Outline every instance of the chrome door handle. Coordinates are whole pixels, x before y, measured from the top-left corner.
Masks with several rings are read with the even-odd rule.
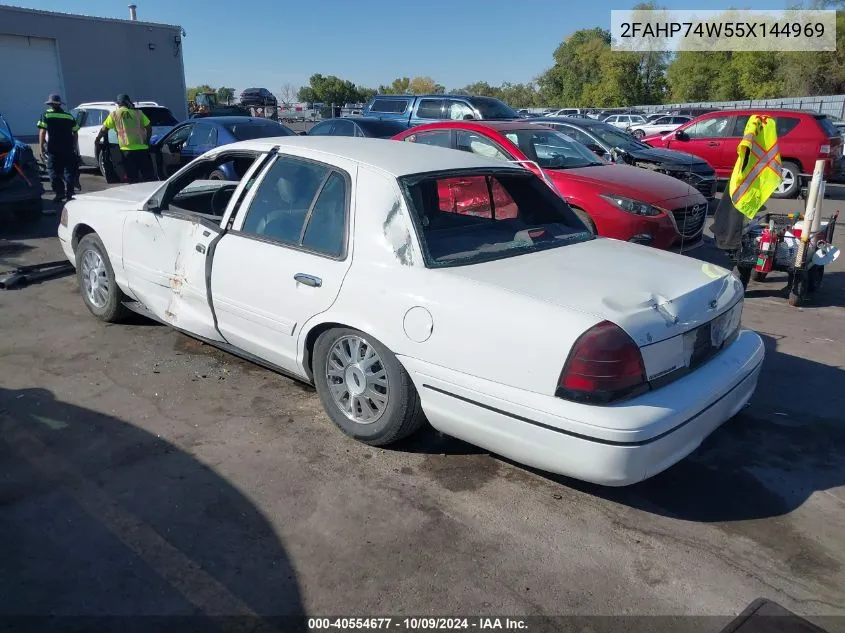
[[[319,278],[311,275],[300,273],[293,275],[296,282],[313,287],[320,287],[322,284],[322,280]]]

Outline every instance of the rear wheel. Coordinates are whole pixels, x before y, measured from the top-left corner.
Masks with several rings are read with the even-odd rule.
[[[424,422],[419,396],[407,372],[390,350],[377,340],[359,331],[348,328],[333,328],[321,334],[315,343],[313,372],[315,385],[327,415],[344,433],[368,445],[381,446],[395,442],[416,432]]]
[[[640,139],[644,137],[645,136],[645,132],[641,129],[637,129],[632,132],[632,134],[635,138]]]
[[[76,267],[79,286],[83,299],[90,312],[99,319],[106,322],[117,322],[126,317],[129,311],[122,303],[126,297],[115,282],[114,272],[102,241],[95,233],[90,233],[81,239],[76,249]]]
[[[799,166],[792,162],[786,161],[782,163],[782,180],[778,187],[771,195],[772,198],[793,198],[797,197],[800,187],[800,171]]]

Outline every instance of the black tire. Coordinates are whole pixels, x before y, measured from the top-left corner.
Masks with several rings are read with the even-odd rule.
[[[789,172],[789,176],[792,180],[792,184],[782,192],[775,191],[771,196],[773,198],[783,199],[790,198],[796,198],[801,189],[800,169],[798,165],[789,161],[784,161],[782,164],[782,172]]]
[[[425,421],[419,397],[410,377],[391,351],[375,338],[350,328],[334,328],[322,333],[315,343],[313,354],[313,370],[315,386],[325,411],[334,424],[350,437],[372,446],[384,446],[398,441],[416,432]],[[330,352],[337,341],[348,336],[359,337],[375,350],[388,377],[387,405],[379,418],[368,424],[357,423],[346,416],[331,394],[326,370]]]
[[[754,270],[751,276],[752,279],[757,282],[763,282],[766,280],[768,273]]]
[[[823,281],[824,271],[824,266],[812,266],[808,272],[808,292],[813,293],[821,287]]]
[[[637,139],[639,139],[644,138],[645,134],[644,130],[638,129],[637,129],[632,132],[632,136]]]
[[[225,174],[220,170],[214,170],[209,174],[208,179],[211,180],[227,180]]]
[[[788,298],[787,301],[790,306],[797,307],[801,306],[803,304],[806,297],[808,284],[808,276],[806,272],[794,274],[792,285],[790,285]]]
[[[734,269],[744,289],[747,289],[747,287],[751,278],[753,268],[744,266],[740,267],[736,266]]]
[[[597,230],[594,222],[587,212],[584,210],[582,208],[570,205],[571,209],[588,228],[592,233],[593,235],[597,235]]]
[[[107,175],[105,163],[105,150],[101,149],[97,153],[97,163],[98,169],[101,175],[105,178],[107,178]]]
[[[96,233],[91,233],[83,237],[78,243],[75,254],[77,278],[81,295],[86,306],[92,314],[102,321],[112,323],[118,322],[124,319],[131,311],[122,304],[126,297],[115,281],[114,271],[104,245]],[[109,290],[105,304],[101,307],[94,304],[87,295],[83,279],[82,264],[84,256],[87,251],[95,251],[104,264],[106,278],[108,282]]]

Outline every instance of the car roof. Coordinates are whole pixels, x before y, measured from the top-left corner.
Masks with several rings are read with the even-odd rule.
[[[454,169],[471,169],[475,168],[510,169],[520,173],[525,171],[522,167],[507,164],[501,160],[446,148],[383,139],[327,136],[285,136],[248,140],[226,145],[212,151],[216,153],[234,150],[249,150],[267,152],[278,145],[281,153],[287,148],[304,150],[302,155],[317,154],[349,160],[381,170],[396,177],[412,174]]]
[[[728,109],[716,110],[712,112],[703,113],[692,118],[715,115],[728,115],[737,114],[741,115],[750,114],[765,114],[770,116],[774,116],[786,114],[790,115],[821,116],[827,116],[823,113],[793,109],[771,108],[746,108],[742,109]],[[688,116],[690,115],[679,115],[677,116]]]
[[[258,122],[265,121],[280,124],[282,123],[261,117],[255,117],[235,115],[229,116],[213,116],[190,119],[186,122],[196,123],[203,122],[207,122],[219,124],[240,124],[259,121]]]

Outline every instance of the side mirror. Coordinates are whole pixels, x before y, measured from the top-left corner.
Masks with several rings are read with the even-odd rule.
[[[689,136],[682,130],[676,130],[674,134],[675,139],[680,141],[684,141],[689,140]]]

